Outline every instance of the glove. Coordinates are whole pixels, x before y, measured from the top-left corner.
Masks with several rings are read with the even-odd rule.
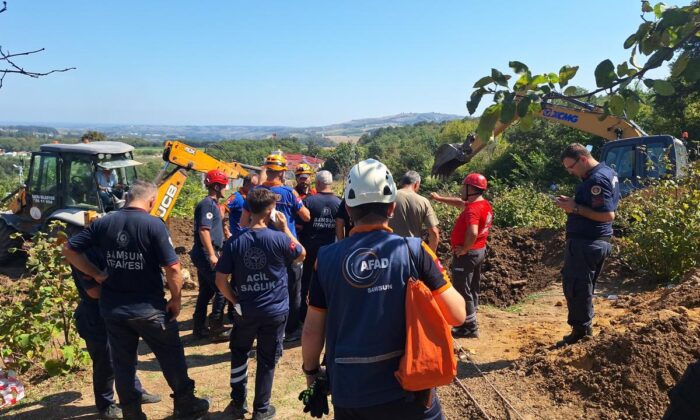
[[[304,405],[303,411],[316,418],[322,418],[323,414],[329,415],[328,394],[328,385],[326,377],[323,375],[319,375],[311,385],[305,390],[300,393],[298,398]]]

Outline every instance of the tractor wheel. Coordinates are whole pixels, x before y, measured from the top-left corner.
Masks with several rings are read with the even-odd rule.
[[[5,220],[0,219],[0,263],[6,262],[18,257],[18,254],[10,252],[10,248],[20,248],[22,244],[22,240],[19,238],[12,238],[11,235],[17,232],[17,231],[8,225]]]

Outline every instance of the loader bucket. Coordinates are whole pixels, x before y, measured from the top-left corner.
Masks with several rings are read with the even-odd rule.
[[[434,163],[431,171],[432,175],[443,178],[450,176],[458,167],[468,162],[468,155],[463,150],[463,145],[459,144],[442,144],[435,153]]]

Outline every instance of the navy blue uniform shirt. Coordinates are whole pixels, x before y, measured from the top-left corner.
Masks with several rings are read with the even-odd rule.
[[[616,172],[604,163],[599,163],[584,177],[582,182],[577,186],[574,198],[576,204],[586,206],[598,212],[615,212],[620,198],[619,184]],[[566,228],[567,236],[594,239],[603,236],[613,236],[612,222],[598,222],[577,214],[569,213]]]
[[[104,317],[125,318],[140,318],[150,316],[155,312],[165,310],[166,301],[164,294],[161,267],[177,264],[179,260],[173,248],[169,233],[163,221],[141,209],[128,207],[119,211],[113,212],[93,222],[81,232],[69,239],[70,249],[83,253],[94,247],[98,249],[101,257],[106,261],[107,280],[101,284],[100,310]]]
[[[212,244],[215,249],[221,249],[224,241],[224,235],[221,214],[217,201],[210,197],[206,197],[199,202],[195,209],[194,220],[194,244],[191,252],[192,258],[203,258],[207,257],[207,253],[201,241],[199,234],[200,228],[209,230]]]
[[[265,188],[273,192],[276,197],[276,210],[283,213],[285,215],[289,229],[296,239],[297,235],[294,216],[303,208],[302,200],[294,189],[279,182],[264,182],[263,184],[255,187],[256,188]],[[250,213],[250,207],[246,201],[245,208]]]
[[[285,234],[268,228],[256,229],[244,229],[237,237],[230,238],[224,246],[222,254],[216,266],[216,272],[232,275],[231,284],[242,310],[243,316],[250,315],[276,316],[286,314],[289,309],[287,266],[301,254],[301,248]]]
[[[303,224],[303,229],[300,233],[299,237],[303,244],[308,245],[315,248],[335,242],[335,219],[337,215],[341,200],[332,193],[326,193],[322,192],[315,195],[309,195],[303,201],[304,205],[309,209],[311,217],[310,221]]]

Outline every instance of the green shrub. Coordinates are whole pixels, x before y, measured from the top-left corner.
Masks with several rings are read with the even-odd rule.
[[[566,219],[565,213],[555,205],[547,195],[539,192],[531,185],[523,185],[510,188],[502,188],[492,200],[494,215],[494,225],[501,227],[523,227],[546,228],[558,228],[564,226]]]
[[[0,309],[0,355],[7,361],[9,366],[23,372],[32,367],[38,368],[50,375],[64,374],[87,363],[89,356],[82,348],[82,341],[78,335],[74,324],[73,311],[78,302],[78,293],[72,280],[69,266],[63,262],[61,253],[62,245],[65,240],[65,224],[58,222],[51,222],[50,231],[58,233],[53,235],[42,232],[36,234],[27,250],[27,266],[31,274],[30,278],[16,281],[11,290],[3,291],[5,303]]]
[[[686,272],[700,263],[700,161],[690,167],[686,177],[678,180],[663,180],[648,188],[638,191],[622,200],[617,217],[618,223],[624,232],[622,253],[631,265],[647,271],[661,281],[677,281]]]
[[[193,218],[195,208],[199,202],[207,195],[207,190],[202,186],[201,177],[197,174],[190,174],[187,179],[175,203],[170,216],[186,218]]]

